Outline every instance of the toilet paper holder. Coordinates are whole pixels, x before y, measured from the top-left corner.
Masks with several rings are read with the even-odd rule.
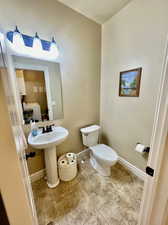
[[[144,152],[149,153],[150,151],[150,147],[148,146],[146,146],[143,151]],[[136,145],[140,144],[142,143],[138,143]]]

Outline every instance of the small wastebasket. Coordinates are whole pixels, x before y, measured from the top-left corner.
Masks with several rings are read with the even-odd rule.
[[[77,159],[76,154],[72,153],[68,153],[64,155],[63,155],[59,158],[58,163],[59,176],[60,180],[65,181],[69,181],[75,178],[77,174]]]

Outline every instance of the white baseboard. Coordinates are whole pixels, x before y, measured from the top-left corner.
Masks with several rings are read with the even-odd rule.
[[[123,158],[119,156],[119,163],[131,172],[136,176],[140,178],[141,180],[145,180],[146,174],[145,172],[133,165]],[[77,158],[79,158],[79,159],[83,157],[87,154],[89,154],[89,150],[90,152],[89,148],[82,150],[81,152],[77,153]]]
[[[130,163],[126,160],[123,158],[119,156],[119,160],[118,162],[123,166],[130,171],[136,176],[140,178],[141,180],[145,180],[146,176],[146,173]],[[35,173],[34,173],[30,176],[31,182],[34,182],[40,179],[45,176],[45,169],[43,169],[39,171]],[[80,158],[84,156],[89,153],[90,150],[88,149],[84,149],[84,150],[78,153],[77,154],[77,158]]]
[[[141,179],[141,180],[145,180],[146,176],[146,173],[140,169],[133,165],[123,158],[119,156],[119,163],[124,166],[124,167],[130,171],[135,175]]]
[[[30,175],[31,182],[34,182],[40,179],[45,176],[45,169],[41,169],[43,170],[40,170],[37,172]]]

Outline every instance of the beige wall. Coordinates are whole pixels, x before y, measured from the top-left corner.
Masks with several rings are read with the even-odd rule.
[[[150,141],[157,95],[161,73],[163,55],[168,28],[167,24],[168,18],[168,0],[154,0],[150,1],[142,0],[134,0],[102,26],[102,66],[101,89],[101,124],[103,131],[104,140],[111,146],[124,158],[139,168],[144,169],[146,165],[146,159],[142,156],[134,151],[134,148],[137,142],[149,145]],[[141,67],[143,68],[140,92],[140,98],[118,97],[119,81],[119,72],[122,71],[132,69],[137,67]]]
[[[100,70],[101,42],[101,26],[74,11],[55,0],[44,0],[36,1],[32,0],[28,1],[16,0],[11,1],[9,0],[1,0],[1,6],[0,21],[3,28],[7,30],[12,29],[13,31],[15,25],[17,24],[22,32],[30,35],[34,35],[36,31],[42,39],[50,40],[54,35],[59,45],[62,59],[62,72],[63,96],[64,118],[61,125],[69,130],[69,136],[65,143],[61,144],[58,148],[58,155],[68,151],[78,152],[82,150],[82,144],[79,129],[80,128],[89,124],[98,123],[99,121],[99,92]],[[34,164],[39,163],[39,158]]]

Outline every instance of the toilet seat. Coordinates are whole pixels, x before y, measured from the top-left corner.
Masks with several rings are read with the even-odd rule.
[[[92,150],[93,155],[97,158],[101,160],[104,160],[108,162],[115,161],[119,160],[118,159],[118,156],[116,152],[113,149],[106,145],[102,144],[99,144],[97,145],[90,147],[91,151]]]

